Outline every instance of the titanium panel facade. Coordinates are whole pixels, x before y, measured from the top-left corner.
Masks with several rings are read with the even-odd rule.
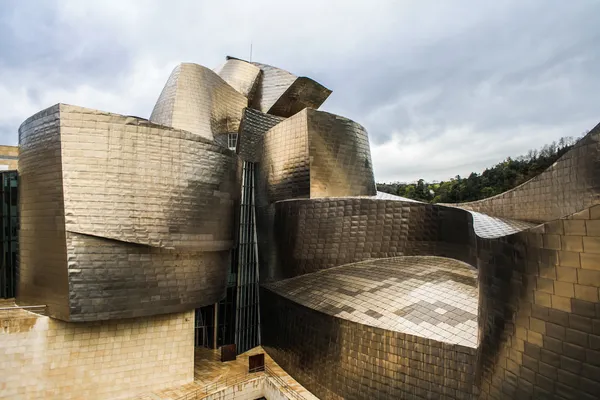
[[[332,114],[309,109],[308,108],[276,125],[264,135],[263,152],[260,164],[259,176],[260,188],[266,195],[269,203],[281,200],[297,198],[309,198],[343,196],[375,196],[376,192],[367,132],[359,125],[347,119]]]
[[[319,108],[331,93],[331,91],[312,79],[305,77],[298,77],[282,69],[268,65],[254,62],[252,64],[260,68],[262,72],[262,76],[255,95],[252,102],[252,107],[266,113],[283,117],[290,117],[297,113],[305,108]]]
[[[480,344],[477,368],[477,382],[483,399],[509,398],[528,399],[554,398],[565,399],[592,399],[600,397],[600,206],[594,206],[562,219],[549,222],[536,228],[499,239],[477,239],[480,293],[479,316]]]
[[[263,150],[263,141],[265,133],[284,120],[284,118],[266,114],[250,108],[245,108],[239,131],[237,151],[240,158],[246,161],[255,163],[260,161]]]
[[[153,124],[145,120],[66,105],[57,105],[32,116],[20,127],[22,189],[20,206],[22,218],[20,238],[21,246],[20,283],[18,300],[20,304],[48,304],[48,315],[72,321],[130,317],[184,311],[218,301],[224,291],[229,250],[233,239],[233,205],[238,195],[236,154],[197,135]]]
[[[476,350],[469,347],[448,344],[412,335],[370,326],[344,319],[331,316],[299,304],[265,288],[261,288],[261,315],[268,316],[263,323],[263,346],[274,360],[304,386],[321,399],[389,399],[422,398],[472,399]]]
[[[212,140],[216,134],[237,132],[244,108],[248,105],[248,99],[232,87],[216,73],[206,67],[190,63],[182,63],[173,70],[159,97],[150,117],[150,121],[159,124],[188,131]]]
[[[493,197],[473,202],[461,203],[454,206],[487,214],[491,216],[541,223],[551,221],[582,210],[600,202],[600,124],[594,128],[569,151],[543,173],[513,189]]]
[[[249,62],[231,57],[227,57],[227,61],[219,68],[215,72],[232,87],[247,98],[251,102],[259,82],[261,74],[261,69]]]
[[[261,279],[266,281],[288,278],[328,268],[373,258],[382,258],[409,255],[433,255],[453,258],[475,265],[475,256],[470,246],[473,239],[471,215],[461,210],[422,203],[357,197],[353,198],[335,198],[280,201],[274,204],[274,216],[269,222],[264,218],[260,221],[266,224],[273,223],[272,227],[263,227],[262,232],[272,229],[271,243],[259,240],[261,260]]]

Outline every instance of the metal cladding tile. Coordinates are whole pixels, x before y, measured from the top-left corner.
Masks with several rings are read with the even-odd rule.
[[[320,297],[332,304],[336,301],[327,299],[328,294],[341,299],[339,306],[348,308],[351,303],[366,320],[372,320],[387,312],[384,301],[380,305],[367,294],[386,293],[386,285],[376,286],[382,282],[376,274],[364,281],[362,273],[337,276],[332,282],[337,284],[333,287],[320,286],[324,291],[309,290],[318,298],[311,300],[296,290],[295,294],[310,302],[309,306],[302,305],[280,292],[261,287],[261,315],[270,317],[261,322],[262,334],[262,345],[275,361],[304,386],[320,398],[368,399],[441,398],[446,394],[454,398],[472,399],[475,393],[473,367],[476,360],[476,350],[470,347],[446,343],[396,331],[367,325],[342,317],[334,317],[330,313],[317,310],[323,305],[316,303]],[[351,297],[335,290],[346,289],[344,281],[355,283],[359,292],[358,297],[364,297],[366,302],[347,300]],[[362,310],[370,305],[375,305],[380,311]]]
[[[252,107],[263,112],[284,117],[289,117],[299,112],[305,108],[318,108],[328,97],[331,93],[331,91],[312,79],[305,77],[298,77],[286,71],[279,68],[264,64],[253,62],[252,64],[260,68],[262,73],[257,90],[252,102]]]
[[[595,323],[600,321],[598,294],[600,289],[600,269],[597,261],[586,265],[587,256],[594,254],[595,248],[585,249],[584,241],[595,238],[596,232],[580,228],[588,223],[593,226],[592,216],[598,205],[519,233],[492,239],[478,237],[476,241],[479,275],[479,332],[480,342],[476,372],[482,398],[502,397],[508,377],[517,392],[543,391],[552,398],[558,398],[569,392],[573,398],[597,398],[599,386],[580,384],[578,377],[584,371],[596,368],[600,356],[592,339]]]
[[[265,64],[253,62],[251,63],[261,69],[262,73],[255,95],[251,104],[253,108],[260,110],[262,112],[267,113],[270,109],[294,82],[297,78],[296,76],[282,69]]]
[[[51,315],[61,319],[69,318],[69,291],[67,263],[65,221],[61,153],[60,128],[60,105],[57,104],[34,115],[25,121],[19,129],[19,213],[20,217],[19,238],[19,266],[17,300],[19,305],[36,305],[45,304]]]
[[[229,251],[216,252],[182,251],[143,246],[97,237],[67,232],[70,321],[92,321],[106,319],[105,315],[110,315],[112,319],[125,318],[133,316],[146,316],[187,311],[217,302],[224,296],[229,262]]]
[[[328,268],[373,258],[381,258],[408,255],[435,255],[454,258],[475,265],[474,250],[470,247],[473,240],[470,215],[462,210],[422,203],[361,197],[286,200],[274,203],[274,207],[257,207],[257,220],[259,251],[261,255],[261,280],[266,281],[292,277]],[[262,240],[268,236],[271,240]]]
[[[261,69],[255,65],[243,60],[228,56],[226,61],[222,66],[215,70],[216,73],[232,87],[247,98],[249,102],[251,102],[260,81]]]
[[[67,320],[92,320],[108,315],[126,317],[133,315],[148,315],[187,310],[213,302],[224,289],[227,266],[226,255],[233,243],[233,204],[238,195],[236,154],[192,133],[153,124],[145,120],[60,104],[34,115],[22,124],[19,131],[21,154],[20,210],[21,214],[19,304],[47,304],[49,316]],[[144,272],[130,280],[138,294],[111,306],[98,300],[95,292],[110,293],[128,283],[121,281],[122,275],[135,260],[139,251],[147,258],[154,253],[167,254],[183,274],[169,281],[159,256],[153,256],[156,264],[146,262]],[[140,310],[127,309],[144,298],[143,292],[151,293],[150,281],[159,287],[169,287],[168,292],[157,294]],[[188,296],[189,285],[201,280],[206,298],[198,293]],[[77,284],[73,280],[88,267],[95,273]],[[93,247],[90,243],[103,240],[111,244]],[[94,281],[101,276],[105,283],[99,289]],[[132,252],[118,259],[117,255],[124,249]],[[202,259],[219,259],[202,266]],[[189,253],[197,254],[195,258],[186,263]],[[119,260],[118,268],[107,267],[113,262]],[[114,307],[107,315],[106,307]],[[74,237],[88,239],[74,241]]]
[[[218,251],[231,249],[233,234],[233,205],[239,194],[236,175],[237,159],[234,153],[196,135],[149,123],[145,120],[106,113],[74,106],[60,105],[60,131],[63,191],[66,230],[74,232],[157,247]]]
[[[237,145],[237,153],[244,161],[255,162],[259,162],[261,158],[263,149],[263,139],[266,132],[285,119],[284,118],[266,114],[250,108],[245,108],[239,131]]]
[[[544,172],[519,186],[506,192],[487,199],[472,202],[449,205],[487,214],[494,217],[504,218],[541,223],[560,218],[580,211],[599,203],[600,195],[600,124],[595,127],[570,150]]]
[[[376,195],[376,187],[373,173],[370,149],[367,131],[360,125],[346,118],[324,112],[311,109],[306,109],[309,138],[310,172],[310,198],[324,197],[347,196]]]
[[[265,194],[268,203],[293,198],[309,198],[335,196],[354,196],[375,195],[376,191],[367,132],[359,125],[345,118],[331,114],[310,109],[306,109],[277,124],[264,135],[262,155],[257,179],[259,190]]]
[[[451,344],[458,344],[473,348],[477,348],[477,318],[478,296],[476,270],[467,264],[456,260],[441,257],[411,256],[369,260],[336,267],[264,285],[266,288],[297,303],[329,315],[367,325],[404,333]]]
[[[289,117],[297,113],[306,108],[318,109],[329,96],[333,92],[312,79],[305,77],[298,77],[287,89],[271,107],[268,111],[269,114],[285,117]]]
[[[238,131],[243,109],[248,106],[248,99],[242,94],[236,90],[212,70],[197,64],[187,63],[182,63],[175,68],[164,87],[151,114],[150,121],[160,124],[188,131],[212,140],[216,134]]]

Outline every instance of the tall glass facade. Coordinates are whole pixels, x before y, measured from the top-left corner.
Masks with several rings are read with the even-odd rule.
[[[18,238],[18,176],[17,171],[4,171],[0,173],[0,193],[2,210],[1,217],[1,244],[2,260],[0,266],[0,298],[11,298],[15,296],[17,268]]]
[[[255,202],[254,198],[255,166],[253,162],[244,162],[242,177],[241,198],[237,230],[237,246],[232,250],[231,254],[226,297],[217,304],[204,307],[196,311],[196,346],[207,347],[219,347],[226,344],[236,343],[238,353],[242,353],[260,344],[259,286],[259,281],[255,219]]]

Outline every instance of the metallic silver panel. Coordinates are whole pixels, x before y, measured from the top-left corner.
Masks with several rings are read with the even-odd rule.
[[[284,118],[266,114],[250,108],[245,108],[239,131],[237,151],[238,155],[245,161],[254,162],[260,161],[263,149],[263,138],[265,133],[270,129],[279,123],[284,120]]]
[[[346,118],[324,112],[311,109],[306,109],[308,131],[309,136],[310,178],[310,198],[348,196],[376,195],[376,190],[367,131],[360,125]]]
[[[21,210],[23,217],[21,236],[21,266],[19,303],[47,304],[49,315],[74,321],[130,317],[188,310],[218,301],[224,290],[229,251],[233,238],[233,205],[238,195],[237,158],[234,153],[192,133],[153,124],[146,120],[67,105],[57,105],[30,118],[20,127],[21,157]]]
[[[322,105],[332,92],[317,82],[307,77],[299,77],[287,89],[270,108],[268,112],[275,115],[286,117],[292,116],[305,108],[310,108],[317,109]]]
[[[339,198],[295,200],[280,201],[274,204],[272,218],[268,214],[269,208],[258,208],[260,225],[259,234],[269,235],[270,241],[259,240],[259,254],[261,258],[261,280],[266,281],[292,277],[332,267],[373,258],[381,258],[408,255],[433,255],[454,258],[474,265],[475,259],[470,246],[473,234],[470,215],[462,210],[421,203],[353,197]],[[272,227],[264,226],[271,223]]]
[[[67,263],[66,240],[60,132],[60,105],[55,105],[32,116],[23,123],[19,130],[20,155],[19,160],[19,208],[20,218],[19,241],[19,262],[17,296],[17,303],[21,305],[38,305],[45,304],[50,315],[66,320],[69,315],[69,288]]]
[[[331,93],[331,91],[312,79],[305,77],[298,77],[284,70],[268,65],[254,62],[253,64],[262,69],[262,76],[257,90],[252,103],[252,107],[263,112],[284,117],[289,117],[308,107],[318,109]]]
[[[549,222],[528,231],[497,239],[477,239],[480,295],[479,312],[479,332],[481,340],[476,373],[482,399],[510,398],[525,399],[556,398],[596,399],[600,394],[600,256],[600,206],[597,205],[562,219]]]
[[[476,350],[470,347],[443,343],[417,336],[365,325],[345,319],[333,317],[296,303],[267,289],[261,288],[261,315],[268,316],[263,323],[263,346],[276,362],[304,386],[321,399],[418,399],[436,398],[459,399],[472,399]]]
[[[266,113],[268,113],[270,109],[285,92],[294,82],[297,78],[296,76],[282,69],[268,65],[254,62],[255,63],[251,63],[261,69],[262,75],[255,95],[252,103],[252,107]]]
[[[543,173],[514,189],[490,198],[473,202],[450,205],[487,214],[491,216],[534,222],[547,222],[577,212],[600,202],[600,123],[577,143],[574,147]]]
[[[243,110],[248,104],[247,98],[232,87],[213,71],[197,64],[183,63],[174,69],[160,95],[149,120],[155,123],[189,131],[212,140],[215,135],[220,133],[237,132],[242,115]]]
[[[441,257],[397,257],[371,260],[336,267],[264,285],[268,289],[290,300],[323,313],[362,324],[418,336],[450,344],[458,344],[473,348],[477,348],[477,320],[478,304],[477,273],[474,268],[463,262]]]
[[[259,172],[259,187],[266,194],[268,203],[293,198],[310,198],[334,196],[352,196],[375,195],[376,191],[367,132],[359,125],[347,119],[331,114],[310,109],[306,109],[275,126],[265,134],[263,152]]]
[[[233,234],[233,205],[240,192],[236,179],[236,159],[235,154],[197,135],[152,124],[145,120],[68,105],[60,105],[60,130],[66,225],[68,231],[157,247],[217,251],[231,249]]]
[[[226,61],[222,66],[215,70],[216,73],[232,87],[242,94],[251,102],[254,94],[258,85],[261,73],[261,69],[254,64],[228,56]]]

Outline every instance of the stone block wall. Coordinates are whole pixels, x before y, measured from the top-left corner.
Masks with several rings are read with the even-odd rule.
[[[132,319],[79,323],[69,323],[21,310],[0,311],[0,398],[5,399],[123,399],[145,392],[193,382],[194,354],[193,328],[194,320],[193,311],[182,313]]]

